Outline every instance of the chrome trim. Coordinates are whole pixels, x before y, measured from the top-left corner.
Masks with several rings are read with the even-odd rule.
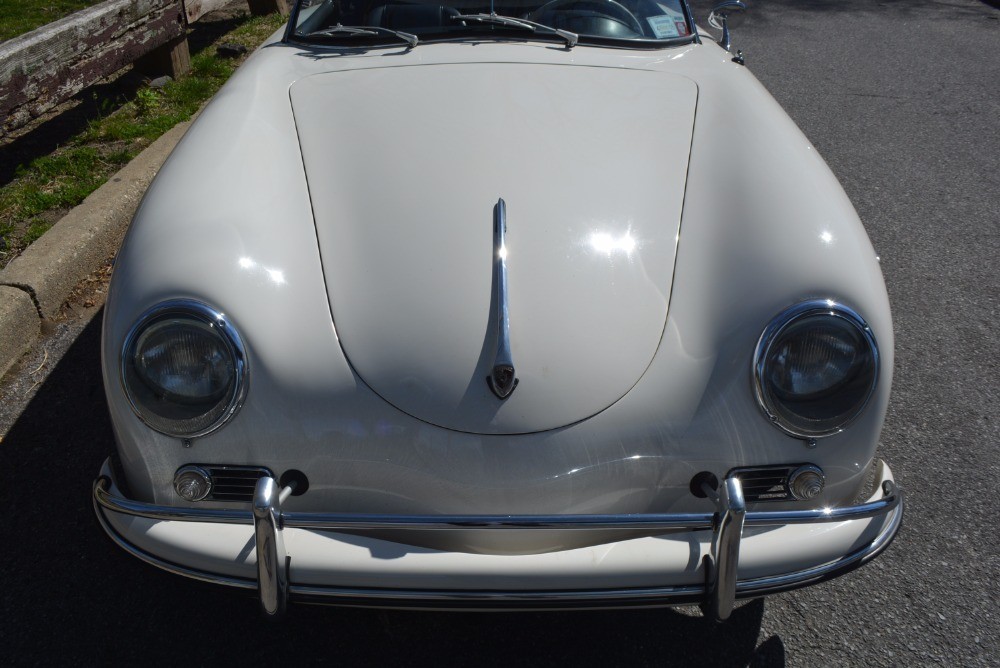
[[[690,8],[688,0],[680,0],[688,27],[694,38],[694,43],[698,44],[702,44],[693,13]]]
[[[236,415],[246,399],[249,375],[249,364],[246,348],[241,337],[224,314],[201,302],[191,299],[175,299],[162,302],[144,311],[129,330],[123,343],[119,359],[119,380],[122,391],[133,413],[150,428],[171,437],[190,439],[205,436],[220,428]],[[131,395],[126,378],[129,353],[138,335],[147,327],[159,319],[173,314],[189,316],[211,325],[219,331],[234,357],[235,383],[230,400],[220,418],[207,427],[193,432],[168,432],[158,428],[149,423]]]
[[[288,591],[291,598],[360,607],[417,607],[450,609],[475,608],[494,609],[500,607],[540,607],[558,609],[581,607],[595,608],[680,605],[704,602],[706,588],[700,585],[585,590],[433,590],[316,586],[289,584]],[[887,523],[873,540],[840,559],[814,567],[780,575],[736,581],[735,599],[752,598],[786,591],[837,577],[875,558],[890,545],[902,522],[902,492],[890,480],[883,483],[884,498],[857,508],[881,504],[881,513],[891,513]],[[257,589],[257,583],[249,579],[220,575],[178,565],[155,556],[128,542],[105,518],[105,509],[113,510],[104,500],[111,485],[109,477],[101,476],[95,481],[93,499],[96,516],[103,529],[117,545],[140,560],[166,571],[201,581],[250,590]],[[858,519],[874,515],[864,514]],[[760,513],[749,513],[748,518]]]
[[[716,513],[593,515],[396,515],[281,512],[281,527],[333,531],[402,530],[466,530],[470,529],[587,530],[712,530]],[[253,512],[246,510],[203,508],[185,508],[148,504],[113,495],[106,486],[95,484],[94,493],[96,502],[105,510],[160,521],[187,521],[253,525]],[[879,500],[854,506],[808,510],[755,511],[746,513],[744,526],[764,526],[832,522],[872,518],[887,513],[900,504],[903,492],[889,482],[890,487]]]
[[[506,231],[506,209],[504,200],[500,198],[494,209],[494,274],[496,319],[498,325],[497,350],[491,373],[487,378],[488,386],[499,399],[507,399],[519,383],[513,364],[510,343],[507,274],[505,235]]]
[[[731,52],[731,43],[729,23],[729,17],[730,13],[738,15],[746,11],[748,6],[739,0],[729,0],[718,5],[712,9],[708,17],[708,22],[712,27],[723,30],[721,37],[717,43],[727,52]]]
[[[94,483],[93,505],[99,524],[112,541],[121,548],[133,556],[149,564],[168,572],[204,582],[246,589],[257,589],[257,583],[251,580],[226,576],[190,568],[172,563],[155,556],[128,542],[110,523],[104,513],[104,508],[98,499],[97,490],[104,485],[110,485],[111,481],[105,476],[100,476]]]
[[[883,529],[870,543],[834,562],[787,574],[746,580],[739,585],[739,593],[748,596],[776,593],[830,579],[864,564],[877,556],[887,548],[895,537],[902,523],[902,499],[903,491],[890,481],[885,481],[882,486],[883,495],[895,494],[899,496],[898,506]]]
[[[283,614],[287,603],[289,558],[285,552],[282,533],[282,521],[278,485],[272,477],[265,477],[258,480],[254,494],[253,509],[257,564],[259,597],[264,613],[273,616]]]
[[[841,432],[852,424],[865,411],[878,385],[880,374],[881,361],[877,341],[869,325],[854,309],[830,299],[815,299],[798,303],[784,310],[771,320],[759,338],[754,353],[752,363],[752,381],[757,404],[771,423],[780,430],[791,436],[809,441],[834,435]],[[860,332],[870,346],[873,356],[875,368],[875,378],[867,395],[853,416],[837,427],[819,432],[807,432],[784,423],[768,404],[763,385],[764,367],[770,347],[782,331],[799,319],[823,313],[846,320]]]
[[[726,474],[726,478],[736,477],[740,479],[743,490],[744,499],[746,503],[764,503],[789,501],[793,498],[787,486],[789,475],[801,465],[797,464],[783,465],[743,466],[730,469]],[[775,480],[779,482],[772,482],[767,489],[762,491],[760,487],[762,479],[767,480]],[[769,491],[780,486],[780,491]]]
[[[716,519],[717,523],[713,535],[711,557],[706,560],[706,586],[707,592],[706,603],[708,616],[720,621],[728,619],[733,609],[736,596],[737,582],[737,572],[742,534],[746,516],[746,509],[740,480],[734,477],[727,478],[718,495]]]
[[[728,22],[725,16],[721,16],[722,34],[718,43],[727,52],[731,51],[731,37]]]
[[[729,617],[736,599],[796,587],[829,577],[864,562],[886,546],[900,523],[903,494],[889,479],[882,483],[882,499],[851,507],[797,511],[746,512],[740,480],[730,476],[714,499],[717,508],[714,513],[599,515],[505,515],[403,516],[282,512],[280,504],[292,489],[280,490],[271,476],[257,482],[252,512],[221,509],[163,507],[125,499],[112,490],[112,480],[104,474],[93,483],[93,502],[102,526],[120,546],[136,556],[161,568],[199,579],[245,587],[245,579],[221,577],[170,564],[130,544],[111,527],[103,513],[110,511],[153,520],[215,522],[254,525],[260,602],[267,615],[278,615],[284,610],[289,594],[332,597],[358,605],[358,600],[393,601],[397,604],[456,602],[485,602],[511,607],[523,602],[577,606],[590,603],[598,606],[675,604],[701,601],[707,613],[719,621]],[[711,556],[705,558],[706,585],[606,590],[505,592],[396,590],[294,585],[289,580],[290,559],[283,548],[282,531],[285,527],[331,531],[352,531],[386,529],[527,529],[712,530]],[[869,518],[894,513],[888,534],[885,529],[866,547],[833,562],[794,573],[739,582],[737,569],[743,527],[843,521]]]
[[[231,491],[237,484],[232,481],[237,480],[249,483],[248,487],[255,487],[258,480],[264,476],[275,477],[273,472],[266,467],[242,465],[212,464],[197,464],[207,471],[211,477],[213,488],[206,500],[227,503],[252,502],[254,489],[249,489],[245,492]],[[243,474],[249,474],[245,478]]]

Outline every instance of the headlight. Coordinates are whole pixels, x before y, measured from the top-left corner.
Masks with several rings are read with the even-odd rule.
[[[126,337],[121,360],[123,387],[134,411],[148,426],[167,435],[188,438],[206,435],[224,424],[238,409],[245,394],[247,363],[241,338],[221,314],[201,303],[185,300],[160,303],[141,317]]]
[[[773,424],[792,436],[814,438],[832,435],[844,429],[864,411],[877,383],[879,361],[876,340],[866,322],[853,310],[829,300],[817,300],[798,304],[776,317],[760,337],[755,353],[753,370],[757,400]]]

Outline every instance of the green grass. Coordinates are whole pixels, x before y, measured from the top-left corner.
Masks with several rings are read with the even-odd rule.
[[[40,220],[32,223],[28,228],[25,237],[28,241],[29,245],[41,237],[47,230],[51,228],[52,224],[45,221]]]
[[[81,9],[97,4],[100,0],[0,0],[0,41],[7,40],[30,31]]]
[[[64,211],[78,204],[119,169],[157,138],[178,123],[189,119],[229,78],[241,61],[216,57],[214,45],[192,57],[192,68],[190,73],[157,89],[146,87],[139,89],[133,98],[122,103],[113,111],[91,121],[86,129],[54,152],[19,167],[14,180],[0,188],[0,267],[4,266],[23,249],[39,238]],[[283,23],[278,14],[247,19],[216,42],[238,42],[252,50]]]
[[[21,167],[18,171],[18,177],[11,187],[0,188],[0,210],[4,210],[3,218],[13,217],[15,226],[19,219],[25,231],[24,239],[27,246],[38,237],[30,232],[32,223],[27,220],[52,209],[73,207],[78,204],[105,181],[108,174],[112,173],[129,161],[134,154],[127,151],[102,151],[93,146],[80,146],[37,159],[27,167]]]

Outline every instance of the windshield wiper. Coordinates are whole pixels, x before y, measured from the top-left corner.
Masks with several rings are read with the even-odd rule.
[[[363,35],[372,36],[382,34],[388,34],[394,36],[407,43],[411,49],[418,44],[419,40],[416,35],[409,33],[390,29],[378,26],[344,26],[338,23],[336,26],[322,29],[301,35],[301,37],[327,36],[342,35]]]
[[[577,43],[579,38],[578,34],[525,19],[500,15],[493,13],[480,13],[478,14],[466,14],[449,17],[453,20],[470,21],[520,28],[534,32],[540,29],[550,34],[555,34],[566,40],[567,48],[573,48]]]

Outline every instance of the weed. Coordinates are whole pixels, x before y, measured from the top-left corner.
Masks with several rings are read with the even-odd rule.
[[[228,78],[231,74],[234,68],[230,61],[224,60],[214,55],[203,52],[193,57],[191,63],[194,74],[200,77],[213,77],[223,79]]]
[[[96,91],[91,91],[91,97],[92,105],[98,121],[109,115],[116,107],[121,106],[123,102],[120,97],[113,99],[100,97]]]
[[[28,244],[32,243],[38,239],[47,231],[52,227],[52,224],[45,221],[36,219],[29,226],[24,236],[24,240]]]
[[[158,108],[160,99],[156,90],[149,88],[144,88],[137,91],[134,103],[137,117],[146,117],[152,114]]]
[[[29,168],[32,180],[41,180],[74,177],[84,179],[93,173],[94,168],[101,158],[96,148],[85,146],[66,151],[62,153],[38,158],[31,163]],[[26,175],[29,170],[25,170]]]
[[[15,231],[15,226],[11,223],[0,223],[0,251],[7,247],[6,239]]]

